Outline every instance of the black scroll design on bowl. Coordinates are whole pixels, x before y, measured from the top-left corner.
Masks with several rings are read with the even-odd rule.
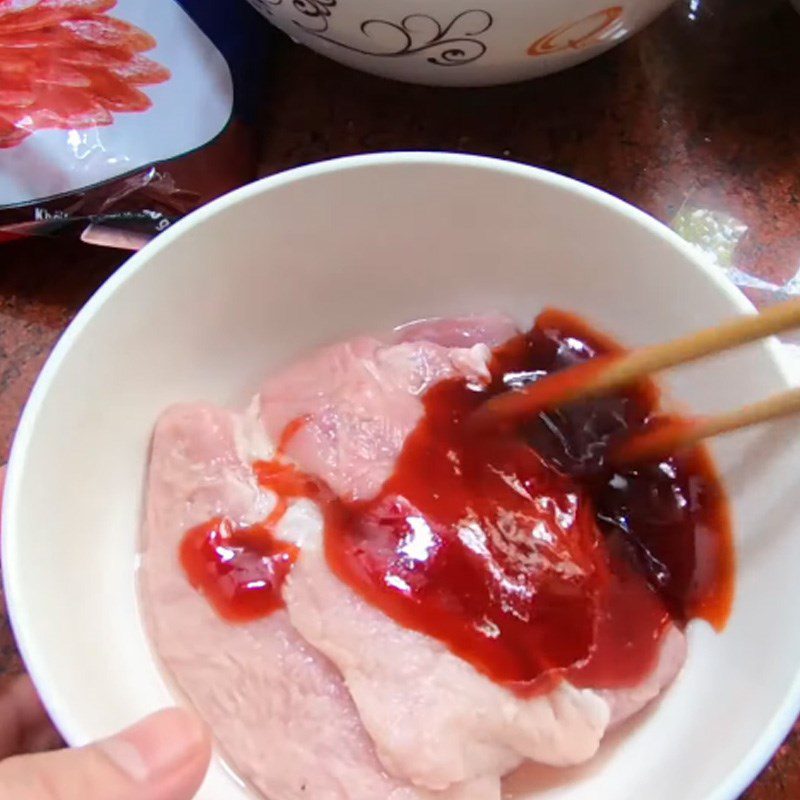
[[[414,14],[406,16],[399,23],[381,19],[368,19],[360,25],[361,32],[372,45],[361,47],[338,41],[324,34],[327,29],[321,31],[309,28],[299,21],[295,21],[298,26],[333,45],[364,55],[386,58],[397,58],[426,54],[428,62],[437,66],[449,67],[470,64],[482,57],[487,50],[487,45],[478,37],[490,29],[494,23],[492,15],[486,10],[472,9],[460,13],[445,25],[429,14]],[[295,4],[299,2],[317,3],[327,2],[335,6],[337,0],[294,0]]]
[[[333,10],[337,7],[338,0],[290,0],[295,11],[302,15],[302,21],[296,19],[295,24],[308,32],[319,36],[328,30],[330,18]]]

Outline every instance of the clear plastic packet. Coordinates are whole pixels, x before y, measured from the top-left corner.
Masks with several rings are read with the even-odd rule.
[[[196,206],[257,176],[254,124],[263,87],[269,26],[246,2],[211,3],[206,0],[0,0],[0,242],[27,236],[75,236],[92,243],[135,249]]]
[[[750,232],[747,224],[731,214],[687,202],[678,211],[671,223],[671,228],[701,252],[705,258],[715,265],[759,308],[800,297],[800,265],[795,272],[788,263],[788,274],[764,264],[750,252],[748,241]],[[800,384],[800,332],[790,332],[780,337],[792,361],[796,366],[796,378]]]

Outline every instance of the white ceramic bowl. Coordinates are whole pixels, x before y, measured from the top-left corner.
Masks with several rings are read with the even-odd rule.
[[[70,742],[80,744],[118,728],[173,700],[151,652],[138,610],[135,576],[143,484],[150,432],[158,413],[173,401],[202,398],[221,403],[240,402],[271,367],[324,341],[429,315],[504,309],[526,324],[544,303],[575,309],[629,344],[652,343],[753,308],[716,272],[702,265],[687,244],[651,218],[606,194],[565,178],[521,165],[467,156],[439,154],[381,154],[308,166],[249,185],[193,213],[131,258],[92,298],[61,339],[34,388],[14,442],[5,495],[2,545],[8,604],[24,658],[54,718]],[[703,624],[692,625],[687,667],[661,703],[583,769],[549,772],[535,800],[732,800],[754,776],[785,735],[800,707],[800,606],[797,587],[800,558],[800,425],[795,420],[727,439],[715,448],[733,503],[740,566],[735,604],[727,629],[717,636]],[[722,409],[780,390],[789,382],[777,345],[767,342],[677,373],[668,385],[676,399],[699,411]],[[240,800],[242,791],[216,763],[200,796],[209,800]]]
[[[251,4],[294,39],[339,62],[378,75],[421,84],[460,86],[490,85],[528,79],[570,67],[607,50],[647,24],[673,0],[250,0]]]

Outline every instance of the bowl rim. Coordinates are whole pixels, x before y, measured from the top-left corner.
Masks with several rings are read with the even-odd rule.
[[[171,246],[173,241],[215,215],[263,193],[312,178],[338,172],[384,166],[421,165],[452,166],[525,178],[555,189],[564,190],[625,217],[675,249],[696,267],[743,313],[758,313],[752,304],[701,251],[658,220],[625,201],[589,184],[551,171],[510,160],[470,154],[424,151],[390,151],[333,158],[285,170],[252,182],[218,198],[187,215],[142,248],[111,274],[86,302],[61,335],[38,376],[23,409],[12,444],[3,491],[0,560],[8,614],[20,654],[50,716],[67,741],[81,745],[91,738],[65,697],[58,696],[48,678],[55,668],[44,649],[28,634],[27,613],[24,604],[25,590],[14,566],[20,558],[17,518],[27,450],[35,431],[38,415],[52,382],[81,332],[103,305],[157,254]],[[770,760],[800,715],[800,664],[797,673],[768,725],[755,737],[746,756],[709,795],[705,800],[736,800]],[[795,369],[782,345],[775,338],[766,341],[767,353],[788,385],[796,384]]]

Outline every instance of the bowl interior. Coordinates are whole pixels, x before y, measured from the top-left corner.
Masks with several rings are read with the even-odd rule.
[[[461,156],[397,154],[358,158],[308,167],[254,184],[201,209],[133,257],[97,294],[64,336],[33,392],[14,445],[5,500],[3,552],[9,603],[24,656],[56,721],[73,744],[103,735],[172,700],[148,645],[137,607],[135,570],[149,434],[160,410],[176,400],[202,399],[228,404],[241,402],[267,371],[320,342],[421,317],[498,309],[526,323],[546,303],[572,308],[631,345],[657,341],[708,324],[748,307],[743,298],[695,261],[687,246],[656,223],[614,199],[563,178],[520,166]],[[800,603],[796,603],[800,540],[800,506],[794,501],[800,484],[800,425],[789,421],[728,438],[714,448],[732,498],[739,561],[736,603],[727,629],[717,636],[704,625],[692,625],[689,662],[659,706],[606,746],[597,760],[578,770],[537,773],[535,798],[607,800],[733,799],[771,754],[798,711],[800,651]],[[736,406],[788,385],[776,348],[763,343],[677,373],[666,382],[673,397],[698,411]],[[246,796],[219,764],[214,765],[200,797],[229,800]]]

